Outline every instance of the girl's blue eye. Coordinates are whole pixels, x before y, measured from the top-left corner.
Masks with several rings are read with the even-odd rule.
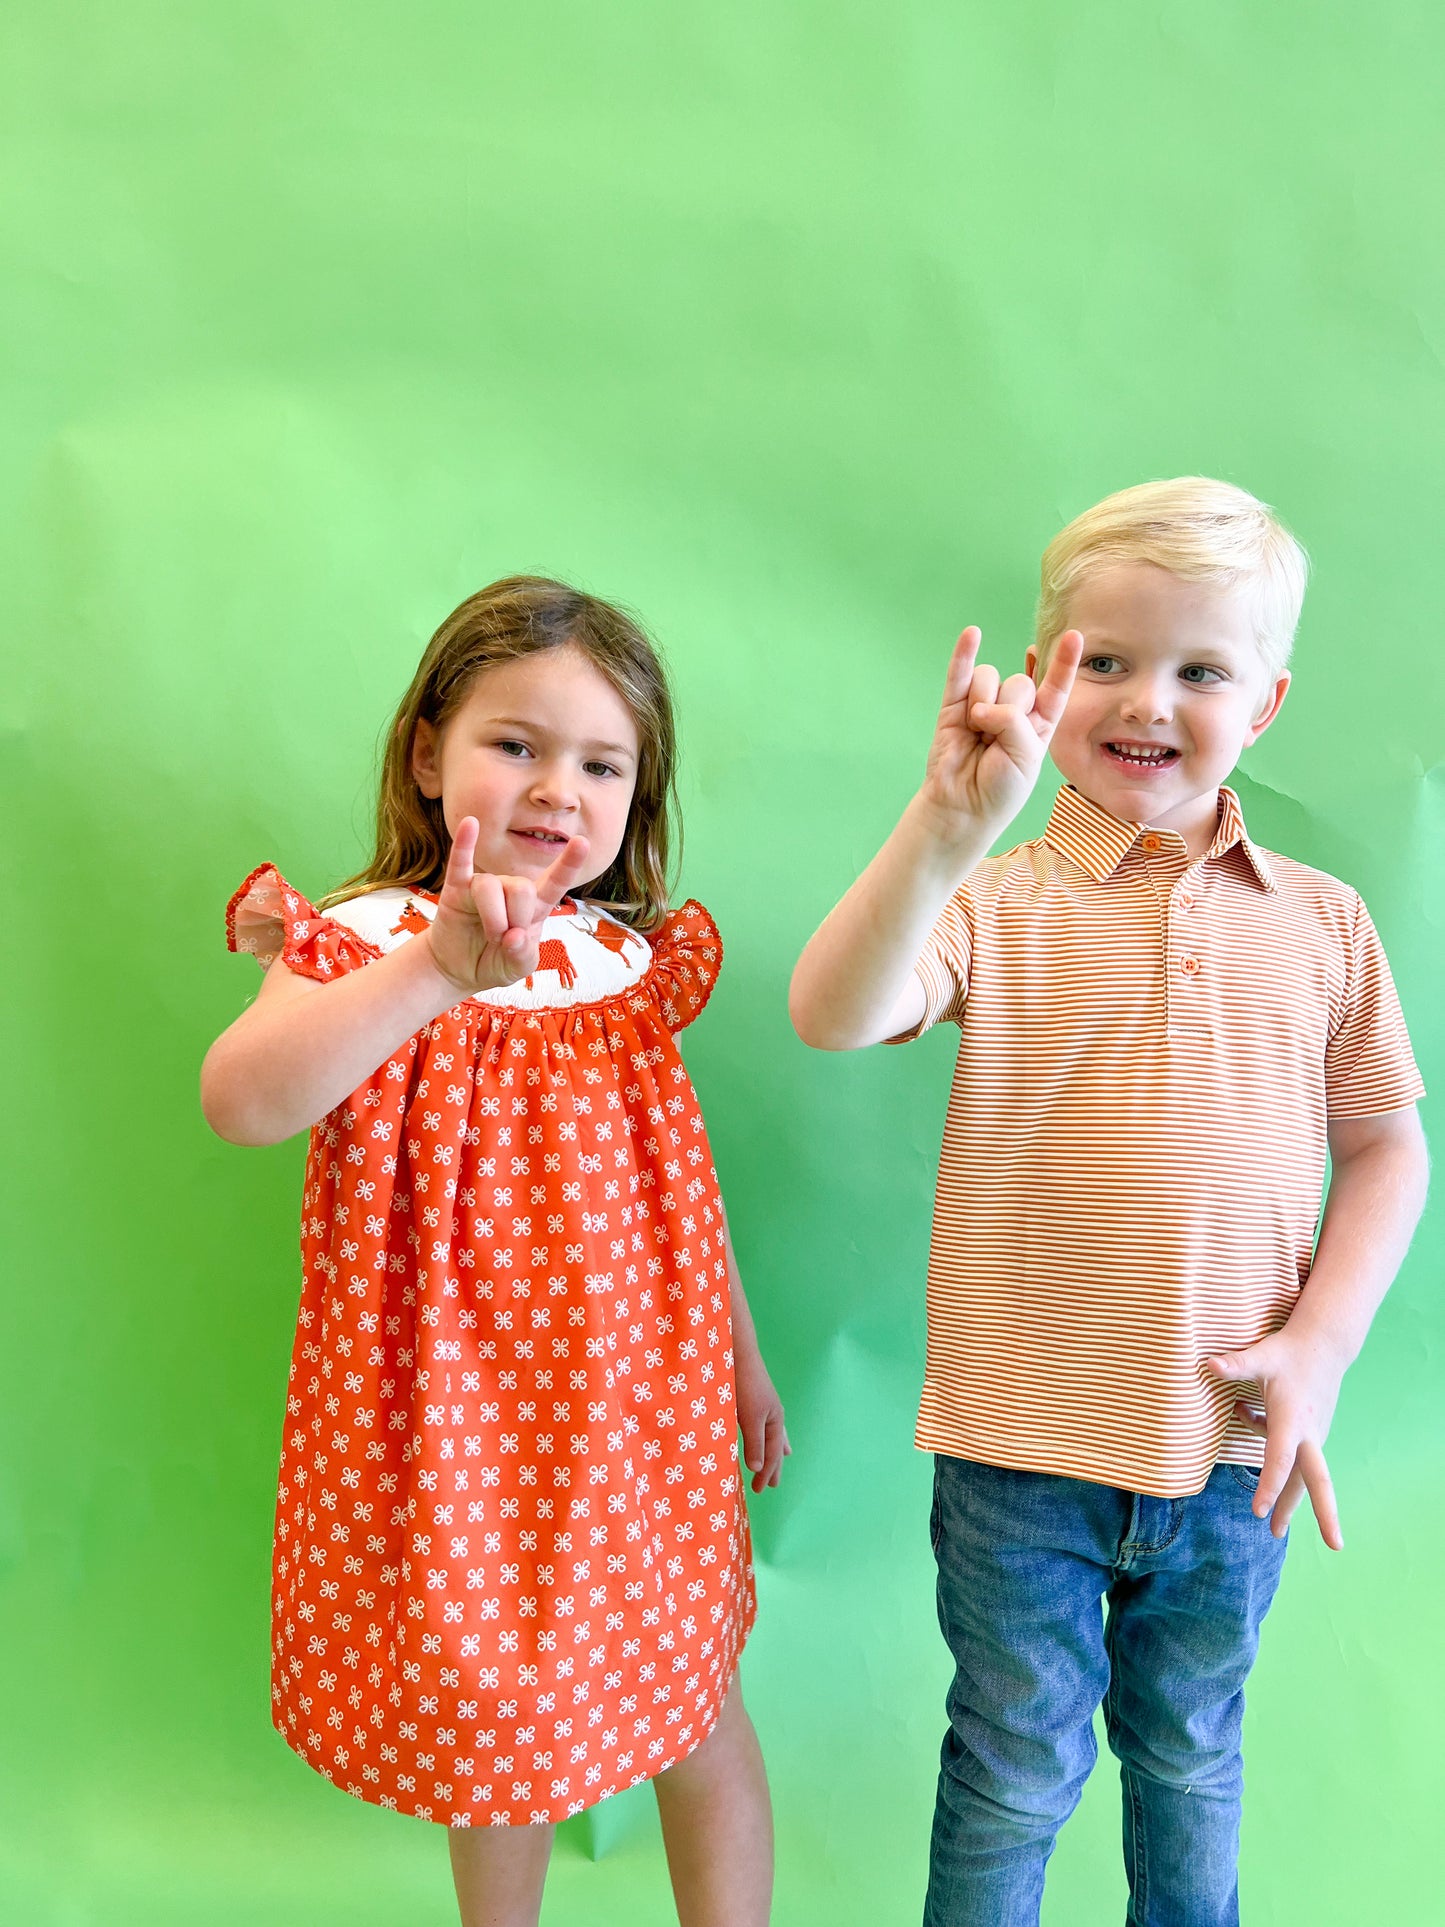
[[[589,775],[608,777],[617,777],[620,773],[615,767],[600,761],[590,761],[583,766]]]
[[[498,742],[496,747],[506,755],[513,756],[524,755],[528,753],[526,745],[516,740],[507,739]]]

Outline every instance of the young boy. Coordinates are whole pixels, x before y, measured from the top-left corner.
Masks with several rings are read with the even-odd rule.
[[[1339,881],[1251,843],[1226,775],[1280,712],[1306,572],[1302,551],[1261,502],[1228,484],[1191,478],[1123,490],[1076,519],[1045,552],[1036,639],[1022,676],[976,664],[980,632],[966,629],[954,652],[923,784],[884,847],[806,947],[793,980],[792,1017],[803,1040],[825,1050],[908,1040],[947,1018],[961,1036],[942,1148],[929,1270],[927,1363],[916,1442],[936,1455],[932,1524],[941,1626],[956,1661],[934,1820],[926,1927],[1010,1927],[1037,1922],[1047,1858],[1095,1760],[1092,1718],[1100,1702],[1122,1773],[1130,1922],[1149,1927],[1219,1927],[1236,1921],[1243,1686],[1279,1575],[1288,1521],[1306,1490],[1327,1544],[1343,1544],[1323,1448],[1342,1379],[1405,1252],[1426,1192],[1426,1153],[1414,1105],[1422,1090],[1381,946],[1357,894]],[[1043,838],[985,858],[1037,781],[1045,749],[1066,778]],[[1333,1173],[1315,1250],[1327,1149]]]

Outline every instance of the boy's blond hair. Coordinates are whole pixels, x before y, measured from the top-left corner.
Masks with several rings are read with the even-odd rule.
[[[1036,621],[1036,647],[1041,665],[1067,625],[1066,610],[1070,595],[1089,574],[1124,562],[1149,562],[1186,581],[1213,583],[1225,590],[1250,581],[1255,585],[1256,638],[1271,679],[1282,674],[1288,661],[1306,585],[1308,562],[1304,549],[1268,506],[1237,486],[1201,476],[1147,482],[1116,492],[1081,514],[1054,538],[1043,555]]]

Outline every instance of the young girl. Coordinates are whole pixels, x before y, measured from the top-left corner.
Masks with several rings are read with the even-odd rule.
[[[430,642],[387,741],[373,860],[320,914],[269,865],[252,873],[228,906],[228,941],[266,967],[260,996],[211,1048],[202,1073],[202,1104],[213,1129],[234,1143],[269,1144],[311,1126],[302,1223],[304,1275],[283,1445],[273,1568],[273,1720],[288,1743],[318,1771],[355,1796],[447,1825],[461,1916],[468,1927],[537,1922],[553,1824],[628,1785],[654,1780],[679,1917],[686,1927],[748,1927],[768,1919],[772,1831],[764,1768],[735,1674],[756,1611],[747,1520],[732,1442],[739,1423],[755,1491],[777,1483],[788,1439],[738,1278],[704,1125],[673,1036],[702,1011],[722,961],[717,928],[696,901],[669,913],[666,896],[675,750],[670,698],[658,661],[641,630],[612,606],[541,578],[510,578],[465,601]]]

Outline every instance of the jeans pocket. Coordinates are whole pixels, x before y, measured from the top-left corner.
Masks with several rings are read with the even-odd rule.
[[[1262,1467],[1242,1464],[1229,1463],[1226,1468],[1230,1475],[1241,1488],[1252,1496],[1257,1489]]]
[[[940,1480],[938,1467],[935,1461],[932,1500],[929,1525],[931,1546],[936,1559],[942,1534]]]

